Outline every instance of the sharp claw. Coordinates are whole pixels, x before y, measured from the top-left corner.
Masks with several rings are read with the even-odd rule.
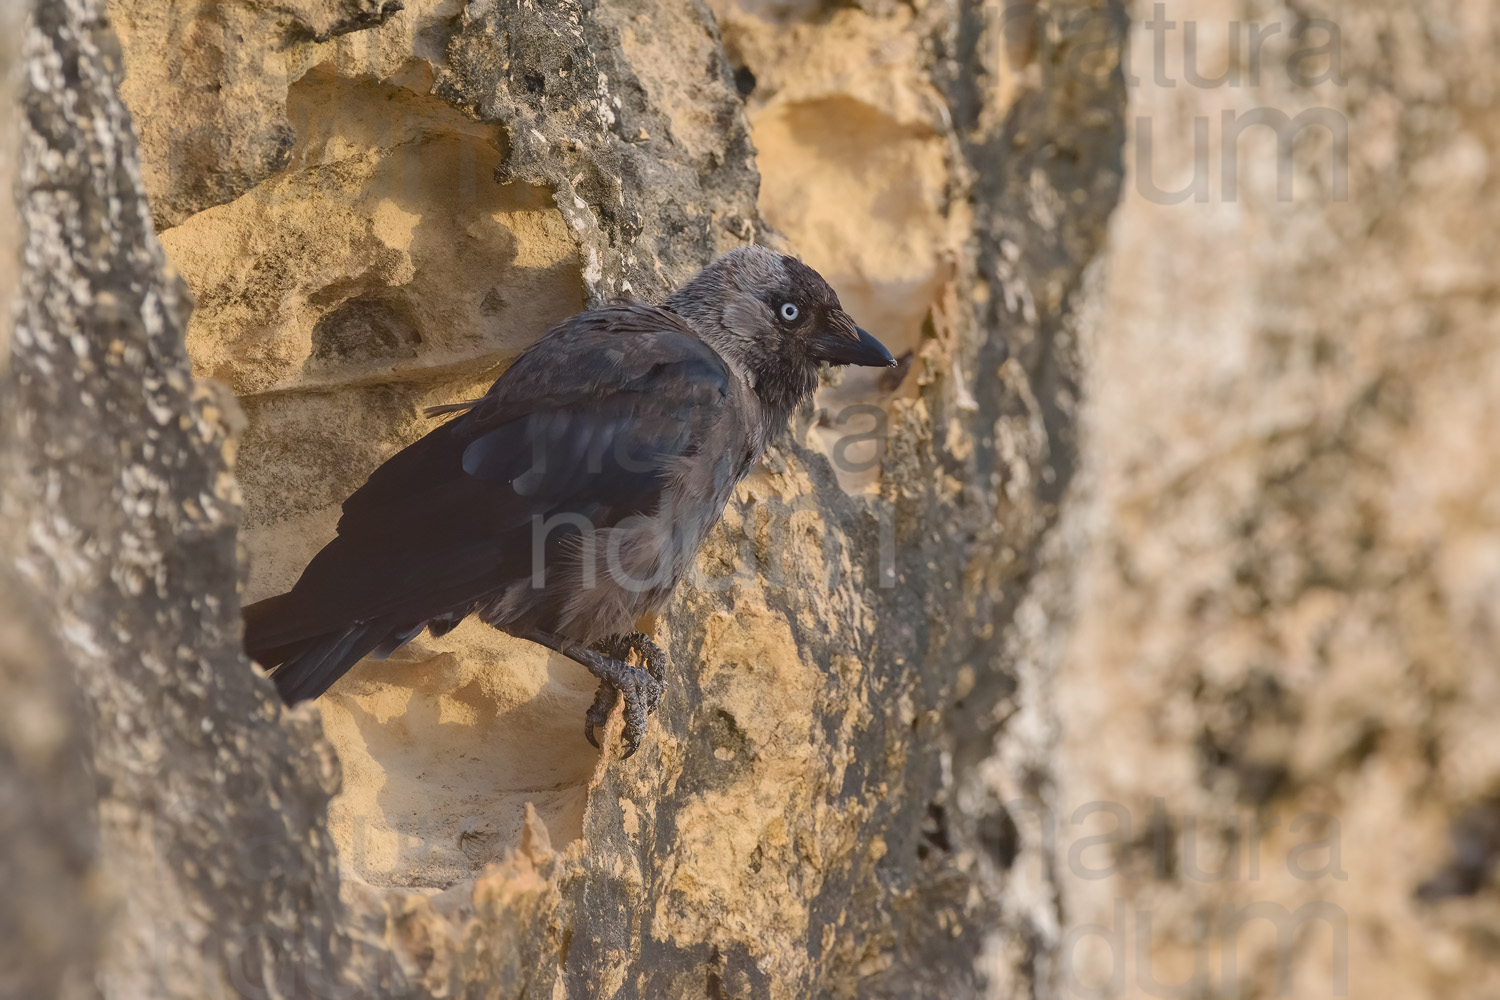
[[[645,721],[639,699],[638,693],[635,698],[627,699],[626,706],[626,723],[622,733],[621,742],[625,749],[621,759],[628,759],[638,750],[645,733]]]
[[[593,702],[586,713],[585,734],[590,744],[597,749],[603,749],[595,736],[595,729],[602,729],[606,726],[618,694],[617,690],[610,682],[601,680]]]

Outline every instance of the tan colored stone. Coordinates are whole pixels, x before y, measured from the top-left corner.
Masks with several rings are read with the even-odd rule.
[[[1153,83],[1151,35],[1133,34],[1131,181],[1112,226],[1109,274],[1082,420],[1087,485],[1062,523],[1091,546],[1077,570],[1078,620],[1056,682],[1065,739],[1058,819],[1093,799],[1121,804],[1142,839],[1156,797],[1175,818],[1164,839],[1177,857],[1172,875],[1155,877],[1148,846],[1131,851],[1115,877],[1064,881],[1072,921],[1120,929],[1125,953],[1146,946],[1158,982],[1186,982],[1201,951],[1200,992],[1276,996],[1278,960],[1296,997],[1331,996],[1346,973],[1348,996],[1484,996],[1499,984],[1487,939],[1500,925],[1492,893],[1423,902],[1418,891],[1452,863],[1451,831],[1500,789],[1496,608],[1500,606],[1500,512],[1495,508],[1500,332],[1492,307],[1498,217],[1493,193],[1500,132],[1483,108],[1500,82],[1489,54],[1498,40],[1493,4],[1323,4],[1347,82],[1298,87],[1286,69],[1300,7],[1181,2],[1167,4],[1167,18],[1202,25],[1201,72],[1223,73],[1230,18],[1283,27],[1264,47],[1262,83],[1207,89],[1184,84],[1182,33],[1169,36],[1163,66],[1175,89]],[[1304,132],[1289,163],[1292,197],[1278,194],[1276,144],[1264,128],[1241,139],[1238,199],[1226,199],[1220,180],[1219,116],[1263,107],[1295,113],[1325,107],[1349,129],[1348,200],[1336,198],[1341,171],[1326,133]],[[1313,923],[1282,952],[1265,921],[1238,939],[1221,914],[1259,903],[1287,912],[1322,903],[1349,950],[1341,960],[1331,929]],[[1181,190],[1193,177],[1192,121],[1200,115],[1216,124],[1203,162],[1206,198],[1169,206],[1146,195],[1145,167],[1159,189]],[[1080,950],[1068,970],[1089,985],[1109,978],[1110,955]],[[1061,825],[1063,849],[1112,824]],[[1153,129],[1154,161],[1134,161],[1145,128]],[[1120,996],[1149,994],[1134,971]],[[1097,847],[1086,864],[1103,868],[1114,851]],[[1239,855],[1239,877],[1212,876]],[[1256,823],[1272,828],[1253,844],[1243,839]],[[1306,46],[1325,43],[1327,27],[1311,29]],[[1123,929],[1114,906],[1123,898],[1131,909]]]

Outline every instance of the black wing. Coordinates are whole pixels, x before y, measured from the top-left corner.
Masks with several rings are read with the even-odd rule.
[[[581,518],[599,528],[656,508],[674,465],[703,447],[708,431],[728,415],[730,374],[721,358],[668,312],[632,303],[584,313],[553,330],[517,360],[470,411],[436,429],[385,462],[344,504],[337,537],[314,558],[290,593],[246,609],[246,649],[265,666],[282,665],[275,680],[289,701],[316,696],[357,660],[397,635],[416,632],[429,620],[467,613],[475,602],[533,574],[533,519]]]

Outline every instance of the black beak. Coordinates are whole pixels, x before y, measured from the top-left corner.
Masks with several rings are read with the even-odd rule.
[[[892,367],[897,364],[890,352],[871,334],[843,317],[848,324],[838,323],[834,329],[821,331],[809,338],[816,359],[835,365],[852,365],[872,367]]]

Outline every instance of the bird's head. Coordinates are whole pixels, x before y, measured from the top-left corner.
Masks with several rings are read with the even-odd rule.
[[[667,300],[666,307],[683,318],[748,381],[763,400],[788,412],[815,389],[820,364],[886,367],[896,364],[891,354],[878,340],[857,325],[843,309],[835,292],[817,272],[794,258],[757,246],[742,246],[719,256]]]

